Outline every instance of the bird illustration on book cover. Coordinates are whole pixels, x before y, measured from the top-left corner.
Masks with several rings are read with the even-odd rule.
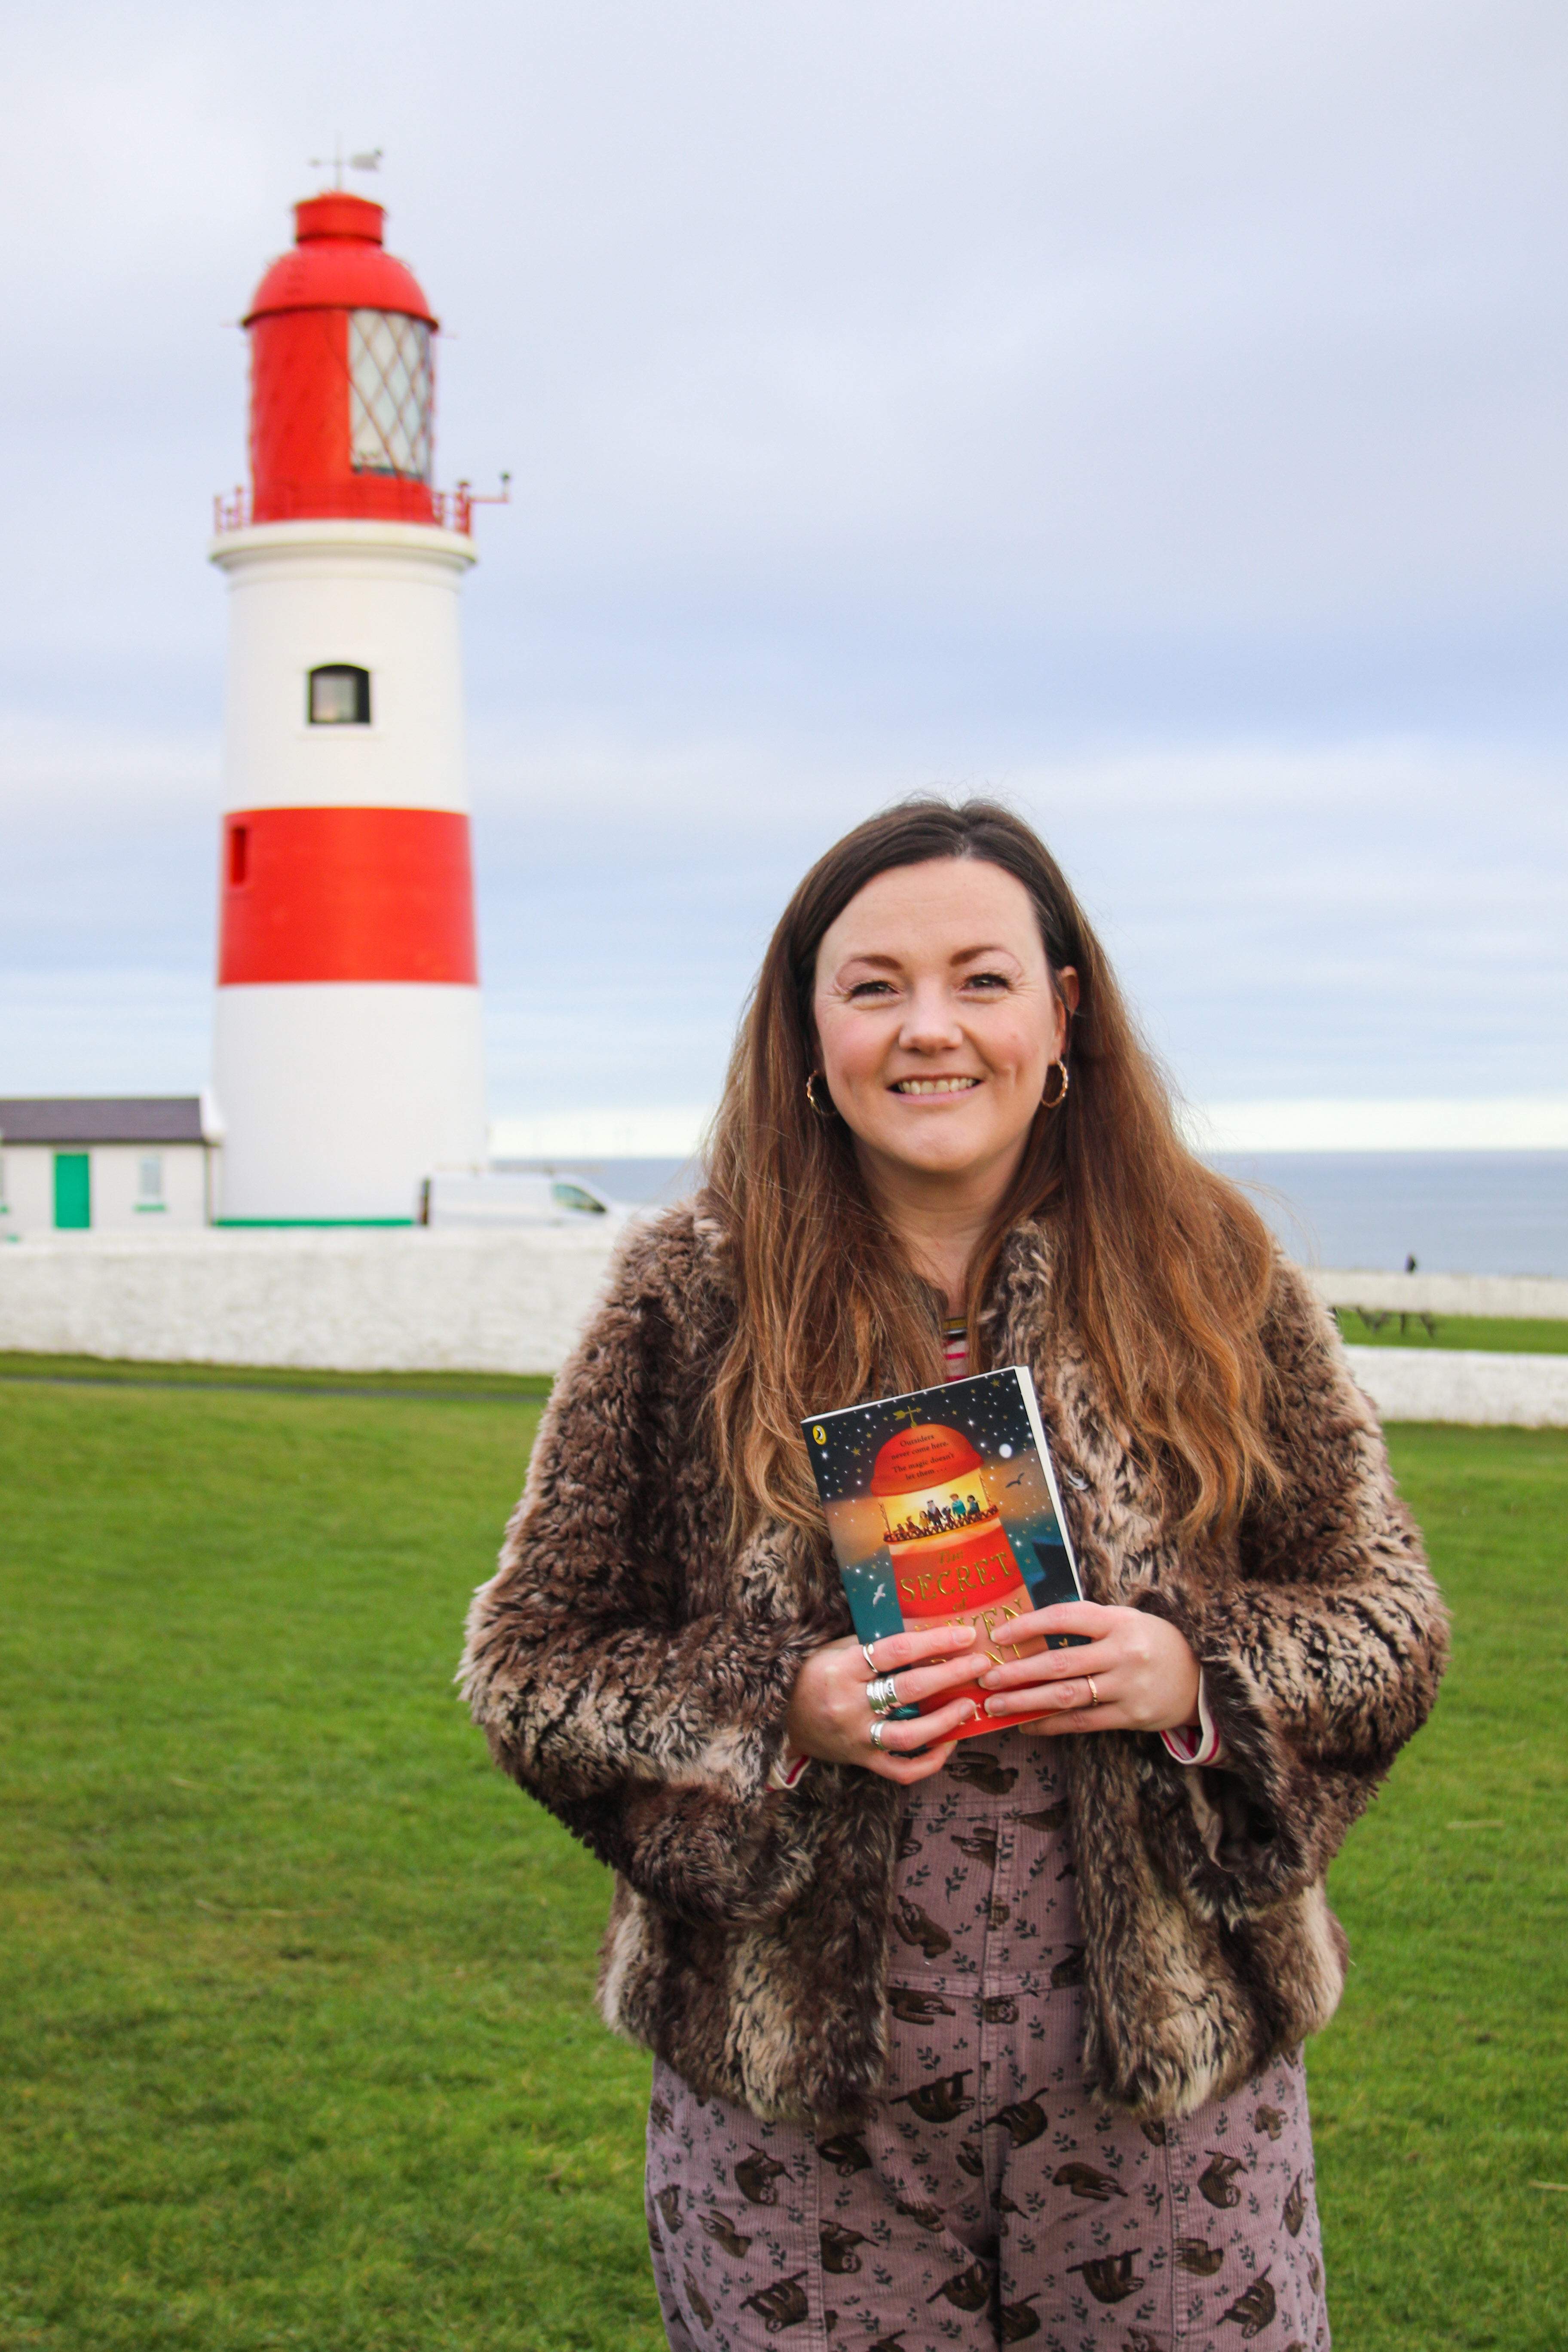
[[[1028,1370],[1016,1366],[928,1390],[820,1414],[801,1424],[858,1637],[863,1643],[931,1622],[974,1623],[989,1658],[997,1662],[1084,1640],[1067,1634],[1008,1644],[1006,1624],[1031,1611],[1082,1597]],[[955,1737],[997,1731],[1000,1720],[984,1716],[984,1695],[975,1684],[928,1703],[930,1707],[970,1696],[981,1711]]]

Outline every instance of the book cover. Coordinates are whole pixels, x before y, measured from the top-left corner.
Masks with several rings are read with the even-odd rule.
[[[1026,1612],[1083,1597],[1028,1368],[1014,1366],[926,1390],[817,1414],[801,1423],[858,1639],[865,1642],[936,1622],[975,1623],[988,1658],[997,1662],[1083,1642],[1084,1636],[1060,1635],[1008,1644],[1006,1624]],[[926,1712],[966,1695],[983,1710],[986,1693],[969,1684],[926,1703]],[[1014,1718],[986,1718],[983,1712],[954,1737],[994,1733]],[[921,1711],[912,1705],[895,1711],[905,1719]]]

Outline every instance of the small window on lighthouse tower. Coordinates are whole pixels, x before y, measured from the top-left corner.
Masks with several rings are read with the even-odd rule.
[[[353,665],[336,664],[319,667],[309,672],[308,717],[311,725],[369,725],[371,719],[370,671]]]
[[[433,378],[430,328],[425,321],[399,314],[360,310],[350,313],[351,440],[353,470],[429,481],[432,468]]]

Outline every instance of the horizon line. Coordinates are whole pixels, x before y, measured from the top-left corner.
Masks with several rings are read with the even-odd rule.
[[[1178,1114],[1187,1142],[1205,1156],[1332,1152],[1568,1151],[1568,1095],[1510,1096],[1460,1099],[1441,1097],[1373,1097],[1310,1096],[1179,1104]],[[545,1159],[572,1155],[608,1159],[688,1159],[699,1152],[715,1105],[564,1106],[546,1112],[496,1115],[488,1123],[491,1158]]]

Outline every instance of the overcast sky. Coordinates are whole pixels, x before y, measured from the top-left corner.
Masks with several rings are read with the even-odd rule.
[[[0,51],[6,561],[0,570],[0,1092],[194,1089],[207,1075],[224,643],[223,585],[205,561],[212,495],[244,471],[245,303],[333,141],[384,147],[388,235],[440,314],[438,477],[514,475],[512,508],[483,514],[465,620],[492,1110],[706,1099],[771,922],[806,861],[868,808],[924,783],[998,790],[1037,820],[1086,896],[1155,1038],[1197,1098],[1566,1092],[1564,270],[1568,10],[1502,0],[618,0],[96,5],[7,10]]]

